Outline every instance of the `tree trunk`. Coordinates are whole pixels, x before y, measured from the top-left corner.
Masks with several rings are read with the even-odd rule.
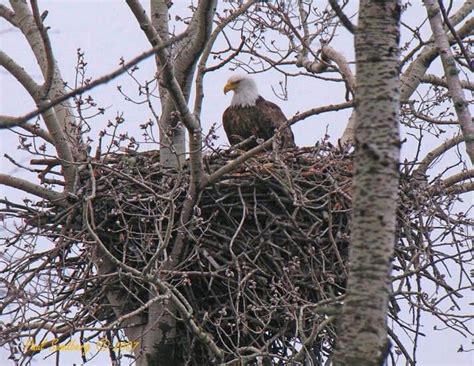
[[[175,76],[180,86],[185,99],[189,101],[192,83],[197,63],[210,36],[217,3],[217,0],[200,0],[188,28],[189,35],[171,50],[169,57],[172,63]],[[180,121],[183,116],[179,116],[175,105],[166,88],[160,86],[160,96],[162,108],[162,114],[159,122],[160,136],[160,161],[163,166],[170,166],[179,168],[185,163],[186,144],[185,146],[186,129]],[[165,0],[154,0],[150,3],[152,24],[163,41],[169,38],[168,19],[168,8],[172,2]],[[158,74],[163,76],[161,64],[157,58]],[[191,143],[194,137],[190,136]],[[194,148],[190,145],[190,151]]]
[[[189,204],[193,202],[196,189],[200,184],[200,174],[195,174],[195,169],[202,170],[201,164],[194,165],[196,161],[201,162],[202,142],[200,128],[195,128],[191,131],[185,121],[188,117],[180,113],[176,101],[172,98],[173,93],[170,87],[174,76],[186,103],[189,101],[196,65],[210,36],[216,7],[217,0],[200,0],[188,28],[189,35],[181,42],[173,46],[168,53],[168,65],[172,65],[172,69],[167,71],[167,66],[157,53],[156,61],[158,74],[160,78],[160,99],[162,110],[159,122],[160,142],[160,165],[180,169],[185,162],[186,147],[185,143],[186,131],[185,124],[188,128],[189,136],[189,150],[192,175],[191,187],[188,192]],[[180,336],[175,314],[177,310],[173,304],[157,301],[149,307],[147,323],[142,327],[143,335],[140,339],[140,345],[136,352],[138,366],[164,365],[177,366],[184,363]],[[151,24],[162,41],[169,39],[168,19],[169,15],[168,8],[172,3],[167,0],[152,0],[150,4],[151,16]],[[171,254],[172,260],[163,265],[164,269],[177,263],[177,258],[180,254],[182,245],[176,243]],[[153,296],[160,296],[157,292]],[[184,216],[185,222],[189,219]]]
[[[383,365],[388,346],[387,333],[387,314],[390,291],[390,263],[396,238],[396,214],[399,178],[399,98],[400,92],[399,69],[399,28],[400,4],[397,0],[385,1],[361,0],[358,29],[355,40],[357,71],[356,92],[355,169],[353,186],[354,190],[351,235],[350,262],[346,297],[341,317],[334,365],[360,366]]]

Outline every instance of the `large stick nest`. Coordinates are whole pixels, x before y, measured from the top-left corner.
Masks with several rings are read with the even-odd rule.
[[[323,144],[314,148],[265,153],[249,160],[238,169],[204,190],[194,208],[191,220],[186,223],[180,222],[180,213],[187,188],[188,175],[179,176],[157,167],[153,153],[119,157],[111,166],[116,170],[133,177],[153,188],[157,194],[107,169],[101,171],[97,180],[98,194],[94,205],[96,221],[105,222],[98,234],[113,254],[135,268],[142,268],[166,240],[168,225],[172,224],[172,232],[161,260],[170,252],[179,230],[186,234],[185,253],[172,269],[161,273],[163,280],[173,285],[184,295],[191,306],[195,317],[223,348],[261,347],[268,343],[268,352],[284,357],[295,352],[295,341],[311,335],[313,328],[328,317],[316,311],[316,304],[334,303],[344,292],[349,231],[350,193],[352,163],[349,155],[327,145]],[[147,285],[127,282],[132,310],[148,300]],[[311,342],[310,348],[318,344],[318,355],[324,347],[331,348],[334,335],[331,326],[319,331],[318,342]],[[213,172],[233,158],[224,153],[216,153],[206,158],[208,171]],[[170,214],[175,222],[170,222]]]
[[[266,356],[267,362],[286,364],[311,357],[316,364],[333,351],[335,335],[334,315],[338,313],[344,296],[349,242],[352,166],[351,154],[322,142],[315,147],[263,153],[248,160],[239,167],[202,191],[188,216],[181,214],[188,196],[189,176],[186,169],[179,172],[161,167],[158,152],[109,154],[83,171],[84,188],[78,193],[84,198],[68,207],[52,207],[39,215],[26,212],[22,215],[34,229],[31,235],[43,235],[55,241],[56,247],[39,257],[26,257],[7,268],[11,274],[26,264],[45,259],[48,264],[43,267],[37,263],[38,272],[57,269],[56,280],[61,280],[62,286],[41,285],[59,300],[68,292],[68,301],[55,302],[56,325],[80,324],[85,327],[112,324],[117,317],[135,311],[141,314],[144,323],[158,320],[149,318],[155,297],[164,294],[163,288],[144,276],[152,273],[180,300],[186,310],[177,312],[179,328],[178,335],[185,360],[192,365],[212,364],[214,356],[200,339],[207,333],[225,354],[224,362],[245,358],[252,364],[256,355]],[[400,232],[394,260],[394,285],[397,289],[392,299],[390,316],[406,330],[411,326],[398,319],[396,299],[400,297],[419,310],[434,311],[423,292],[412,292],[411,285],[418,285],[421,278],[428,279],[453,299],[458,293],[447,284],[438,266],[445,261],[452,261],[462,268],[465,241],[462,216],[457,222],[449,218],[454,197],[419,192],[419,183],[406,174],[401,181],[401,201],[398,213]],[[206,156],[205,165],[209,175],[237,156],[224,151],[218,151]],[[436,240],[425,242],[435,227],[444,241],[450,236],[458,254],[447,257]],[[118,309],[110,303],[109,293],[115,293],[126,306]],[[407,359],[411,357],[393,333],[391,338]],[[146,272],[143,276],[127,273],[125,265]],[[169,259],[178,243],[184,244],[177,258]],[[453,324],[447,314],[440,317],[448,324]],[[110,255],[122,262],[125,266],[114,264]],[[199,331],[189,326],[190,319],[198,325]],[[162,301],[172,304],[168,297]]]

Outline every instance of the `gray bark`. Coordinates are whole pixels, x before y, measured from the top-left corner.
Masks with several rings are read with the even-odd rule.
[[[186,222],[194,202],[197,189],[201,185],[202,167],[202,140],[199,120],[192,114],[187,106],[189,100],[193,78],[197,63],[210,36],[217,0],[201,0],[187,29],[188,35],[170,52],[163,50],[158,51],[156,55],[157,68],[160,79],[160,95],[162,112],[159,123],[160,137],[160,161],[163,166],[182,167],[185,159],[185,130],[189,132],[189,145],[191,180],[187,202],[181,216],[182,222]],[[179,365],[183,363],[182,354],[179,350],[179,337],[175,315],[177,311],[175,304],[156,302],[149,307],[147,323],[137,328],[143,335],[140,339],[140,346],[136,353],[138,366],[161,364],[166,365]],[[151,21],[147,17],[139,3],[133,0],[127,0],[129,5],[151,44],[156,46],[169,38],[168,19],[168,6],[170,2],[163,0],[155,0],[151,2]],[[170,256],[172,260],[163,266],[172,265],[183,249],[179,234]]]
[[[189,35],[175,47],[169,58],[172,62],[174,74],[187,103],[189,100],[192,83],[194,77],[196,66],[210,36],[212,28],[212,21],[216,10],[217,0],[200,0],[188,28]],[[185,154],[185,128],[180,122],[180,116],[175,113],[177,109],[167,89],[162,87],[160,91],[162,110],[162,114],[159,122],[160,126],[160,141],[161,145],[160,154],[161,163],[165,166],[181,167],[184,162]],[[162,0],[155,0],[151,2],[152,23],[157,32],[164,41],[168,35],[168,16],[167,5],[170,1]],[[196,137],[190,134],[190,152],[202,149],[202,146],[197,146]],[[165,76],[162,71],[162,62],[157,58],[157,67],[161,76]]]
[[[399,101],[400,91],[399,68],[399,28],[400,4],[397,0],[385,1],[361,0],[358,26],[355,39],[357,73],[356,92],[356,122],[355,137],[356,151],[353,187],[354,192],[352,217],[349,274],[346,297],[341,317],[334,364],[340,366],[377,366],[383,364],[387,348],[387,314],[390,291],[390,263],[396,238],[395,230],[399,175]]]
[[[448,87],[465,141],[466,149],[472,163],[474,163],[474,124],[469,110],[468,103],[464,95],[464,92],[458,75],[459,73],[454,56],[451,50],[447,34],[443,28],[443,21],[440,8],[436,0],[424,0],[436,45],[440,55],[446,78]]]
[[[426,73],[431,64],[439,55],[436,46],[430,44],[425,46],[421,52],[405,71],[401,79],[402,84],[401,95],[401,100],[404,101],[408,100],[416,90],[420,83],[422,78]],[[450,19],[451,24],[454,26],[463,20],[474,8],[474,1],[470,0],[465,2],[461,8]],[[462,39],[471,34],[474,27],[474,18],[471,18],[464,23],[457,31],[457,35]],[[455,43],[455,38],[451,35],[448,39],[450,43]]]
[[[83,145],[79,125],[78,127],[71,112],[71,107],[67,101],[54,107],[46,111],[43,115],[48,131],[53,139],[56,150],[62,161],[67,190],[74,191],[76,169],[70,162],[84,158],[85,150]],[[34,54],[45,80],[44,86],[46,86],[45,93],[41,98],[34,98],[38,107],[47,102],[65,93],[63,80],[56,62],[52,54],[48,54],[45,43],[32,14],[26,2],[15,0],[11,0],[10,2],[15,14],[18,27],[24,35],[30,47]]]

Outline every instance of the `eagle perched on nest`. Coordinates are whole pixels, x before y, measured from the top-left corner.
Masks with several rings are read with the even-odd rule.
[[[275,104],[266,100],[259,95],[255,81],[247,75],[233,75],[229,79],[224,88],[224,94],[232,90],[234,93],[231,104],[225,111],[223,115],[223,125],[228,139],[231,145],[235,145],[255,135],[255,139],[246,144],[244,148],[249,149],[258,145],[258,139],[266,140],[270,138],[275,134],[275,130],[287,121],[287,120],[281,109]],[[294,140],[294,136],[289,126],[280,131],[280,142],[279,146],[283,148],[291,148],[296,147]]]

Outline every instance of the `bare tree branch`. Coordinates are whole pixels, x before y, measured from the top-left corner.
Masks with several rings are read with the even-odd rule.
[[[334,12],[335,12],[341,21],[341,22],[347,30],[354,34],[356,30],[356,26],[354,26],[350,20],[347,17],[339,5],[337,0],[329,0],[329,3]]]
[[[439,54],[435,46],[431,45],[427,45],[402,75],[402,85],[401,100],[404,101],[408,100],[419,85],[421,79],[426,72],[433,61],[437,58]],[[465,22],[457,32],[457,35],[462,39],[471,34],[474,28],[474,17]],[[449,43],[452,44],[456,42],[456,40],[453,36],[449,36]],[[467,2],[471,9],[474,8],[473,2]]]
[[[64,194],[56,192],[52,190],[35,184],[23,179],[9,175],[0,173],[0,184],[15,188],[34,195],[47,200],[61,206],[68,206],[68,203],[65,201],[66,197]]]
[[[19,127],[30,133],[34,136],[37,136],[54,145],[54,141],[49,133],[45,130],[41,128],[37,125],[28,123],[24,123],[19,126]],[[0,121],[2,119],[1,115],[0,117]],[[9,117],[12,118],[14,117]]]
[[[297,114],[288,120],[288,125],[292,125],[299,121],[300,121],[314,115],[320,114],[332,111],[336,111],[351,108],[354,106],[354,102],[345,102],[338,104],[332,104],[311,109],[307,111]]]
[[[51,62],[54,65],[51,86],[46,99],[53,99],[58,97],[66,92],[63,79],[55,59],[52,59],[52,49],[46,50],[48,39],[44,43],[43,34],[38,28],[37,23],[28,6],[27,2],[14,0],[10,0],[11,5],[15,12],[19,24],[19,28],[23,34],[35,56],[46,83],[47,85],[49,80],[48,72],[51,72]],[[79,160],[83,159],[85,155],[85,147],[81,140],[80,126],[71,112],[71,107],[66,101],[54,107],[58,125],[61,129],[69,145],[69,149],[73,152],[74,156]],[[40,16],[37,20],[43,22]]]
[[[415,108],[415,103],[413,102],[409,102],[408,104],[411,112],[413,116],[423,121],[438,125],[449,125],[458,124],[458,120],[442,120],[433,118],[428,115],[424,115],[423,113],[418,112]]]
[[[34,18],[31,13],[26,3],[11,0],[11,4],[19,21],[19,28],[25,36],[37,60],[43,74],[49,80],[46,80],[46,86],[51,81],[50,92],[48,95],[34,95],[30,93],[34,99],[37,106],[40,108],[49,103],[49,99],[61,94],[64,90],[62,78],[54,60],[49,42],[47,36],[43,40],[43,34],[38,28]],[[76,176],[76,168],[73,163],[75,157],[79,158],[82,151],[80,131],[78,130],[67,106],[58,106],[44,109],[43,117],[48,130],[54,141],[54,145],[61,160],[63,167],[65,180],[66,184],[65,189],[71,192],[75,190]],[[11,127],[15,121],[0,121],[0,126],[6,123]],[[52,69],[50,65],[54,65]]]
[[[448,140],[428,153],[425,158],[421,161],[416,170],[415,173],[421,176],[425,175],[431,163],[445,152],[454,147],[463,141],[464,141],[464,135],[460,134]]]
[[[474,177],[474,169],[470,169],[455,174],[446,178],[445,177],[442,181],[442,185],[444,188],[448,188],[453,185],[461,182],[468,179],[473,179]]]
[[[441,78],[431,74],[424,74],[426,75],[422,76],[420,80],[424,83],[427,83],[447,88],[448,84],[445,78]],[[472,91],[474,91],[474,82],[467,81],[465,80],[460,80],[462,88]]]
[[[0,17],[4,18],[6,20],[12,25],[16,27],[19,27],[19,25],[15,17],[15,13],[10,9],[5,6],[6,5],[0,4]]]
[[[158,46],[153,48],[132,59],[114,71],[99,78],[81,87],[77,88],[50,101],[44,104],[39,108],[23,116],[19,117],[0,116],[0,128],[9,128],[21,125],[31,119],[41,114],[47,110],[77,95],[83,94],[85,92],[91,90],[100,85],[105,84],[123,74],[128,70],[142,61],[154,55],[158,49],[166,48],[185,37],[187,33],[183,33]],[[0,50],[0,64],[1,64],[3,56]],[[8,59],[6,57],[4,62],[9,63]],[[25,76],[21,76],[26,78],[25,81],[29,81]],[[35,82],[31,79],[33,83]]]
[[[0,64],[4,67],[17,79],[33,98],[35,102],[40,108],[42,115],[59,156],[63,162],[65,177],[69,190],[72,190],[72,185],[74,181],[75,173],[75,168],[71,164],[73,161],[73,157],[65,136],[57,120],[54,109],[44,106],[48,104],[48,100],[43,100],[41,89],[27,73],[6,54],[0,51]],[[0,128],[10,128],[18,125],[18,119],[7,116],[0,116]],[[23,123],[27,121],[24,119]]]
[[[450,195],[461,194],[470,192],[474,192],[474,182],[470,181],[472,182],[466,182],[458,184],[452,185],[445,189],[437,191],[433,191],[435,195]]]
[[[474,71],[474,63],[473,63],[469,54],[464,46],[464,45],[450,21],[447,14],[442,0],[438,0],[437,2],[443,16],[444,21],[447,27],[456,40],[457,44],[460,49],[466,60],[466,64],[467,64],[471,71]]]
[[[340,53],[335,50],[331,47],[323,44],[322,51],[323,55],[329,60],[335,62],[345,81],[348,88],[353,95],[356,87],[356,81],[354,76],[345,57]],[[340,140],[342,145],[345,145],[353,142],[355,130],[356,120],[356,115],[354,110],[350,117],[347,125]]]
[[[37,0],[31,0],[31,3],[33,15],[36,25],[40,33],[43,42],[43,46],[46,54],[46,62],[45,81],[43,85],[43,98],[47,99],[49,95],[53,81],[54,76],[55,60],[53,53],[52,47],[50,41],[47,31],[44,25],[39,12]]]
[[[324,57],[331,61],[335,62],[345,81],[347,82],[348,86],[352,93],[355,91],[356,81],[354,76],[349,66],[349,63],[342,53],[338,52],[333,48],[328,45],[323,45],[321,49]]]
[[[0,65],[4,67],[25,89],[32,97],[36,101],[34,102],[39,102],[41,93],[40,87],[29,75],[26,71],[11,58],[7,54],[0,50]],[[8,128],[12,127],[17,124],[10,121],[11,125],[2,119],[0,119],[0,128]],[[6,119],[9,117],[5,117]]]
[[[466,145],[466,149],[472,163],[474,163],[474,124],[469,110],[468,103],[465,97],[458,75],[459,72],[451,50],[448,38],[443,28],[443,20],[437,0],[424,0],[436,45],[441,58],[450,93],[458,119],[464,139]]]

